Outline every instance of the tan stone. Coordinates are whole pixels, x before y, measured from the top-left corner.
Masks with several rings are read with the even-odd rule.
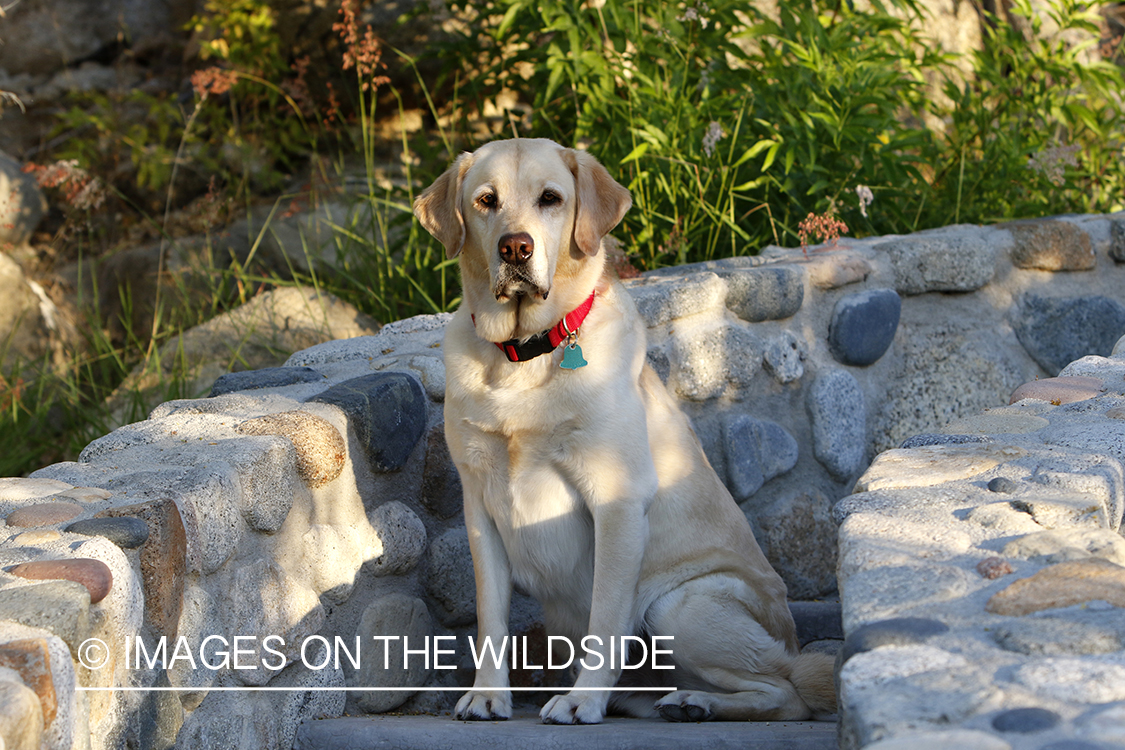
[[[1117,607],[1125,607],[1125,568],[1103,559],[1092,559],[1060,563],[1046,568],[1028,578],[1018,580],[991,597],[985,607],[988,612],[1001,615],[1020,616],[1047,609],[1070,606],[1096,600],[1104,600]]]
[[[1054,271],[1073,271],[1094,269],[1096,265],[1096,257],[1088,234],[1072,223],[1055,220],[1031,220],[1010,223],[1002,226],[1011,232],[1014,242],[1011,251],[1012,263],[1020,268]]]
[[[1103,381],[1097,378],[1077,376],[1063,376],[1037,380],[1018,386],[1011,395],[1008,403],[1013,404],[1024,399],[1036,399],[1049,402],[1056,405],[1086,400],[1105,393],[1106,389]]]
[[[8,525],[14,527],[31,527],[51,525],[65,522],[72,519],[81,513],[83,509],[80,505],[66,502],[45,502],[18,508],[9,513],[5,520]]]
[[[0,682],[0,739],[3,743],[4,750],[39,750],[42,746],[44,727],[44,719],[40,702],[34,691],[22,683],[5,680]]]
[[[992,444],[970,444],[966,445],[938,445],[907,449],[895,449],[886,451],[879,455],[857,482],[853,493],[884,489],[933,486],[947,482],[976,476],[1000,464],[1024,455],[1026,451],[1014,446],[1000,446]]]
[[[73,499],[85,503],[95,502],[112,497],[114,493],[110,491],[99,488],[85,487],[75,487],[72,489],[57,493],[56,497],[61,497]]]
[[[59,531],[52,529],[34,529],[17,535],[13,539],[14,544],[18,546],[29,547],[49,543],[60,539],[62,535]]]
[[[1106,413],[1106,416],[1113,419],[1125,419],[1125,407],[1117,407],[1109,409]]]
[[[325,419],[303,411],[292,411],[267,415],[242,422],[237,428],[237,432],[246,435],[279,435],[285,437],[293,444],[297,454],[296,470],[299,476],[312,487],[319,487],[337,478],[343,469],[347,455],[346,443],[336,428]]]
[[[48,727],[57,715],[57,701],[51,669],[51,665],[47,641],[42,638],[14,640],[0,645],[0,666],[15,670],[19,674],[25,685],[35,692],[40,702],[44,724]]]
[[[69,580],[84,585],[89,592],[91,604],[95,604],[104,599],[112,589],[112,573],[105,563],[97,559],[76,558],[64,559],[32,561],[19,564],[7,570],[12,575],[31,580]]]

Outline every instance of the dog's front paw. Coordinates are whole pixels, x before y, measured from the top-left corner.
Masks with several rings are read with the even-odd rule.
[[[606,698],[604,693],[584,693],[577,690],[566,695],[555,696],[544,706],[540,713],[541,721],[548,724],[596,724],[601,723],[604,717],[606,708]]]
[[[505,720],[511,717],[512,713],[511,691],[503,690],[472,690],[461,697],[457,704],[455,711],[455,719],[467,721],[482,721]]]
[[[663,697],[655,703],[655,708],[665,720],[677,722],[698,722],[710,720],[713,715],[711,695],[705,693],[686,691],[675,691]]]

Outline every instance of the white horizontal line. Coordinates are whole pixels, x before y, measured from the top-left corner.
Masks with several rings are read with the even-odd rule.
[[[249,686],[233,687],[229,686],[207,687],[173,687],[165,686],[143,687],[90,687],[78,686],[75,690],[91,692],[195,692],[258,691],[293,692],[352,692],[397,691],[454,692],[471,692],[474,688],[458,687],[281,687],[265,686],[259,687]],[[479,690],[499,690],[517,692],[543,692],[547,691],[564,692],[663,692],[676,691],[677,687],[618,687],[604,688],[510,687],[508,688],[484,688]]]

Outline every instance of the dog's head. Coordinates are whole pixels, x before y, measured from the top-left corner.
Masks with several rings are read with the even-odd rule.
[[[518,139],[488,143],[473,153],[462,154],[455,163],[415,200],[414,211],[423,226],[443,244],[449,257],[460,255],[465,301],[475,316],[480,336],[495,341],[528,336],[553,325],[587,296],[602,273],[605,253],[598,253],[602,239],[621,219],[632,203],[629,195],[590,154],[565,148],[546,139]]]

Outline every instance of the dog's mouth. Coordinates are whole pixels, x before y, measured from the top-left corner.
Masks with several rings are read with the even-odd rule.
[[[515,267],[509,264],[501,264],[493,290],[496,300],[502,303],[512,300],[521,300],[528,297],[541,299],[547,301],[550,290],[549,284],[544,285],[531,278],[523,269]]]

